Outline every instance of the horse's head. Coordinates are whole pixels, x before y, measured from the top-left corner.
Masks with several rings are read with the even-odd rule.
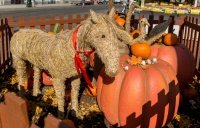
[[[118,45],[117,40],[118,42],[117,36],[114,29],[113,30],[113,25],[110,24],[114,21],[108,21],[112,19],[109,19],[107,15],[102,14],[98,14],[91,10],[90,12],[91,16],[89,20],[90,20],[90,25],[87,32],[86,36],[84,40],[92,47],[95,48],[96,51],[98,55],[104,64],[105,66],[105,71],[108,76],[113,77],[118,73],[119,69],[119,59],[120,53],[119,55]]]

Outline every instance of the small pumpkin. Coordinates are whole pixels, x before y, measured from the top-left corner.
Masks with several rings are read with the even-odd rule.
[[[55,33],[53,32],[48,32],[49,35],[55,35]]]
[[[94,84],[92,89],[89,85],[86,89],[86,93],[90,96],[93,97],[97,96],[97,86],[95,85]]]
[[[124,19],[120,17],[119,17],[115,19],[116,23],[121,27],[123,27],[125,23],[125,19]]]
[[[173,46],[177,44],[178,42],[178,38],[176,34],[172,33],[169,33],[164,36],[164,40],[163,43],[168,46]]]
[[[134,56],[139,57],[139,56],[143,58],[141,59],[147,59],[151,54],[151,48],[150,44],[146,42],[143,42],[139,43],[138,42],[134,43],[131,47],[131,51]]]
[[[131,31],[131,37],[132,35],[133,39],[136,39],[141,33],[139,29],[135,29],[132,33]]]
[[[179,104],[179,90],[178,83],[175,72],[171,66],[171,65],[164,61],[159,59],[155,64],[145,65],[146,67],[139,65],[136,66],[127,64],[127,59],[131,58],[127,55],[125,55],[120,57],[120,72],[113,78],[108,77],[105,73],[105,69],[103,68],[100,73],[97,80],[97,101],[100,109],[104,114],[106,118],[112,125],[123,126],[130,128],[142,127],[147,128],[147,127],[152,128],[156,127],[160,128],[172,120],[174,116],[177,112]],[[125,70],[125,66],[129,67]]]

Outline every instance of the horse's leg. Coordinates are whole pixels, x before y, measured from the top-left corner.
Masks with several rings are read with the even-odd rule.
[[[80,82],[81,84],[80,78],[76,78],[78,79],[73,80],[71,84],[71,106],[72,112],[76,112],[71,114],[76,114],[73,116],[79,117],[78,108],[79,107],[78,103],[78,99],[80,87]]]
[[[24,87],[24,83],[26,79],[27,75],[26,74],[26,62],[20,58],[16,57],[13,57],[13,64],[16,70],[17,75],[19,80],[17,81],[19,82],[18,85],[18,89],[21,90],[22,88],[20,87]]]
[[[37,67],[35,66],[33,67],[34,73],[34,77],[33,90],[33,96],[38,96],[36,95],[41,94],[40,87],[41,84],[40,83],[41,70]]]
[[[64,111],[65,97],[65,79],[53,78],[53,84],[55,91],[56,96],[58,103],[58,117],[61,119],[65,118],[64,117]]]

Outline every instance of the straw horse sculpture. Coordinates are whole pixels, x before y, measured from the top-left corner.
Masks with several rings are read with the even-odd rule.
[[[115,10],[113,9],[108,15],[95,13],[92,9],[89,14],[92,15],[76,28],[73,30],[65,32],[62,32],[54,36],[49,35],[46,33],[38,29],[24,29],[20,30],[13,35],[10,46],[13,59],[13,64],[19,78],[19,84],[18,88],[23,85],[26,78],[26,63],[28,62],[33,65],[34,73],[34,78],[33,95],[36,96],[41,93],[39,87],[40,89],[40,78],[41,70],[47,70],[52,77],[53,85],[58,102],[58,111],[63,115],[64,110],[65,82],[66,78],[73,78],[71,85],[71,108],[75,113],[78,118],[78,97],[79,93],[80,83],[81,74],[83,74],[82,70],[78,70],[82,67],[87,65],[88,61],[88,54],[94,49],[102,61],[105,65],[105,71],[108,76],[113,77],[118,73],[119,69],[119,56],[120,56],[118,48],[117,37],[122,40],[128,44],[132,44],[132,37],[126,32],[118,28],[115,23],[113,19],[114,14]],[[83,63],[80,67],[80,60]]]

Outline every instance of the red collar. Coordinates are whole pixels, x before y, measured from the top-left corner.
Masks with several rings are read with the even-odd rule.
[[[75,61],[75,66],[78,73],[79,75],[81,70],[81,73],[82,71],[85,80],[88,85],[92,88],[93,88],[93,87],[89,78],[87,74],[86,70],[82,61],[80,58],[79,53],[82,53],[86,55],[89,55],[94,52],[94,50],[80,51],[77,50],[77,47],[76,42],[78,30],[80,26],[78,26],[73,33],[72,38],[73,45],[76,52],[75,55],[74,59]]]

